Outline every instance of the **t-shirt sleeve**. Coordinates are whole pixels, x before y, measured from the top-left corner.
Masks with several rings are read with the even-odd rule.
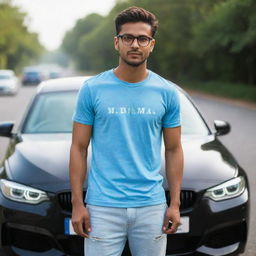
[[[162,122],[162,127],[167,128],[169,128],[181,126],[180,115],[180,100],[177,89],[175,87],[171,94],[170,92],[169,94],[166,112],[163,117]]]
[[[80,88],[78,93],[77,98],[75,109],[72,118],[72,120],[76,122],[88,125],[93,125],[94,121],[94,110],[91,97],[90,90],[87,83],[85,82]]]

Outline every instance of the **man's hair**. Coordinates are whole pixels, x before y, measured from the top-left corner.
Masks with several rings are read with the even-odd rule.
[[[158,25],[158,21],[155,16],[155,15],[148,11],[140,7],[133,6],[124,10],[120,13],[117,16],[115,20],[116,31],[117,35],[120,33],[122,25],[131,22],[143,22],[148,24],[151,25],[151,29],[152,35],[153,38],[157,30]]]

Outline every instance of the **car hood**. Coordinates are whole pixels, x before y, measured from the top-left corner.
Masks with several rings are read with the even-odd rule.
[[[0,87],[9,87],[14,85],[15,83],[16,82],[12,79],[8,79],[8,81],[6,78],[5,80],[1,80],[0,83]]]
[[[69,178],[69,157],[71,142],[71,134],[27,134],[22,136],[22,141],[16,145],[14,153],[10,157],[8,161],[9,171],[7,177],[17,182],[35,187],[46,191],[53,192],[68,190],[70,189]],[[182,136],[182,143],[184,154],[184,171],[182,189],[198,191],[208,188],[221,183],[235,176],[237,171],[237,164],[233,157],[221,143],[220,141],[212,136],[201,137],[191,136]],[[164,148],[162,146],[162,163],[161,174],[165,177]],[[89,170],[90,165],[91,151],[89,147],[87,165]],[[163,186],[167,189],[167,183],[165,178]],[[84,187],[87,188],[87,182],[85,181]]]

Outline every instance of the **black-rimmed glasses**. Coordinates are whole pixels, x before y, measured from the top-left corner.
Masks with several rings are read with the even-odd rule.
[[[137,41],[139,45],[139,46],[144,47],[148,46],[150,42],[153,38],[146,36],[142,35],[138,36],[137,37],[129,34],[124,34],[120,35],[117,35],[117,38],[121,38],[123,43],[128,46],[131,46],[136,38],[137,40]]]

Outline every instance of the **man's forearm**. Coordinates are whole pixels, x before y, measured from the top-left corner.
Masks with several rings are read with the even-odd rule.
[[[171,201],[170,207],[171,206],[180,207],[180,193],[182,181],[183,173],[183,153],[182,146],[180,146],[172,150],[165,150],[166,170],[166,176],[168,183]]]
[[[71,200],[72,204],[83,204],[83,186],[87,171],[87,150],[81,150],[75,146],[71,146],[70,153],[69,173],[70,177],[71,191],[72,198]]]

